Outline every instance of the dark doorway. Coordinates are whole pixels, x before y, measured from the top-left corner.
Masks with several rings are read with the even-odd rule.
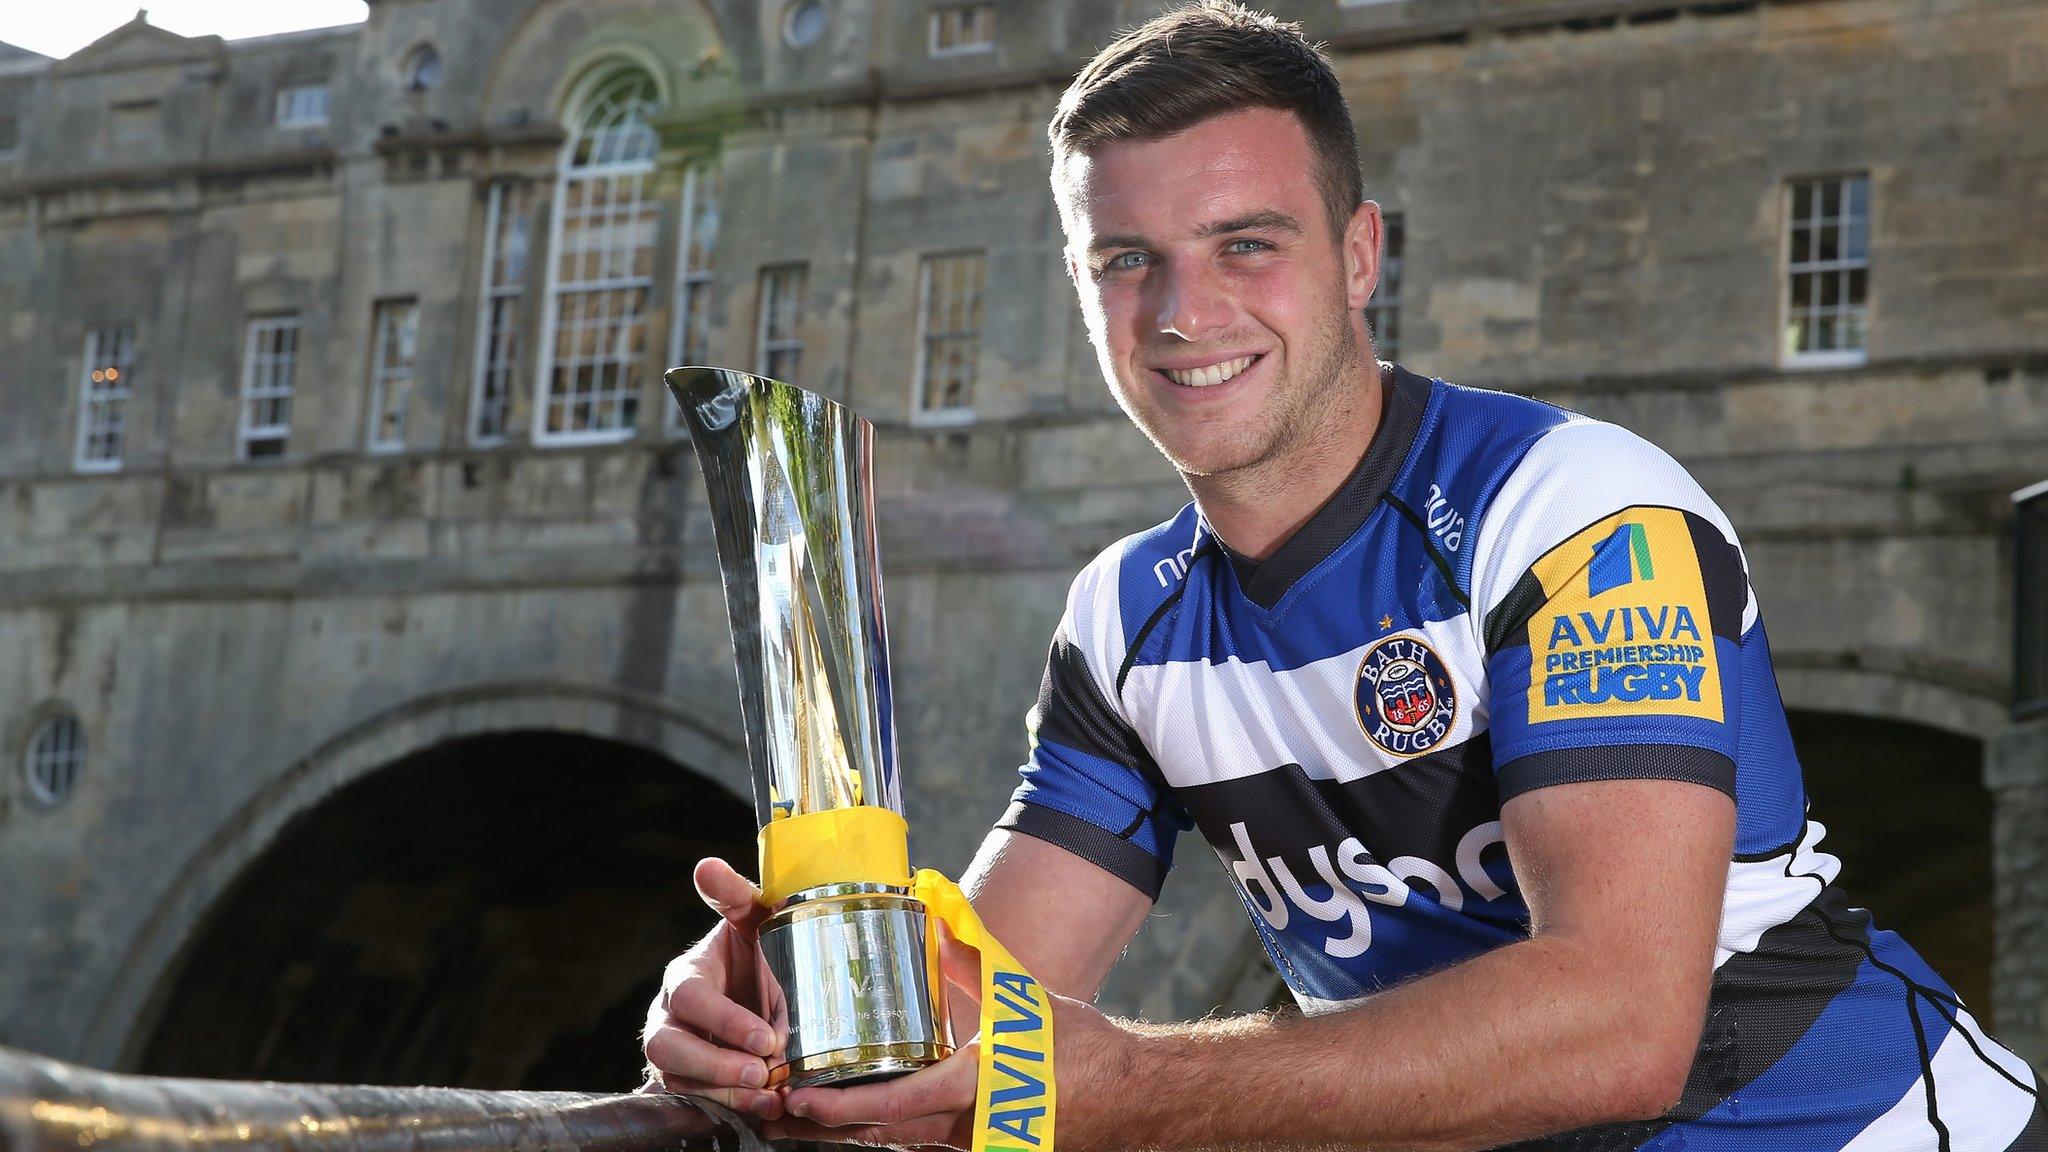
[[[1853,903],[1870,908],[1879,927],[1898,931],[1956,990],[1980,1021],[1989,1023],[1992,946],[1991,796],[1982,782],[1983,742],[1913,723],[1838,713],[1794,711],[1788,715],[1811,801],[1810,816],[1829,829],[1821,847],[1844,861],[1841,883]]]
[[[161,995],[162,1009],[135,1070],[164,1075],[519,1089],[627,1090],[639,1084],[638,1032],[664,963],[709,927],[711,916],[694,893],[690,870],[705,855],[723,855],[750,872],[755,829],[749,806],[662,757],[626,745],[535,731],[475,738],[440,746],[378,771],[294,820],[213,909]]]

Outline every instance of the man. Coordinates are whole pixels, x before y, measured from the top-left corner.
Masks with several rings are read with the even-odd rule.
[[[1676,463],[1635,435],[1530,400],[1454,387],[1375,360],[1361,314],[1379,275],[1381,216],[1362,194],[1352,123],[1329,65],[1289,24],[1214,2],[1165,14],[1106,48],[1073,82],[1052,122],[1053,184],[1069,239],[1067,261],[1106,379],[1126,412],[1185,477],[1195,502],[1169,522],[1115,544],[1078,576],[1052,647],[1022,786],[965,879],[986,924],[1055,993],[1061,1146],[1479,1148],[1571,1131],[1568,1148],[2048,1149],[2032,1070],[1990,1039],[1917,955],[1836,893],[1837,861],[1817,848],[1742,553],[1725,516]],[[749,1003],[754,891],[730,866],[707,860],[696,879],[724,923],[672,966],[646,1031],[646,1053],[670,1090],[706,1093],[771,1119],[771,1134],[889,1144],[963,1143],[975,1076],[972,1049],[904,1080],[845,1089],[761,1091],[772,1041]],[[1156,1026],[1109,1020],[1087,1003],[1157,895],[1179,831],[1199,826],[1236,881],[1253,923],[1305,1013]]]

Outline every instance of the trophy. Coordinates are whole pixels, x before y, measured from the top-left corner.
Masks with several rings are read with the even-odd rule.
[[[953,1051],[927,905],[912,896],[905,820],[901,813],[882,592],[875,537],[871,469],[873,428],[866,420],[830,400],[785,383],[726,369],[682,366],[665,374],[696,447],[710,503],[735,656],[760,835],[762,895],[772,914],[760,928],[764,1012],[784,1043],[768,1072],[771,1086],[843,1085],[899,1075],[940,1060]]]

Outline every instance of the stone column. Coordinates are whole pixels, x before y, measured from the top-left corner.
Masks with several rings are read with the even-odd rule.
[[[1995,929],[1993,983],[1996,1036],[2039,1068],[2048,1056],[2048,717],[2018,724],[1987,739],[1984,782],[1993,795],[1993,873]]]

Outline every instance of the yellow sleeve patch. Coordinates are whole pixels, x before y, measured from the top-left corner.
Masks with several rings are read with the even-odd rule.
[[[1532,568],[1545,593],[1545,603],[1527,622],[1531,664],[1527,711],[1530,724],[1559,720],[1663,715],[1696,717],[1720,723],[1724,717],[1721,680],[1701,569],[1684,513],[1675,509],[1636,506],[1594,523],[1545,555]]]

